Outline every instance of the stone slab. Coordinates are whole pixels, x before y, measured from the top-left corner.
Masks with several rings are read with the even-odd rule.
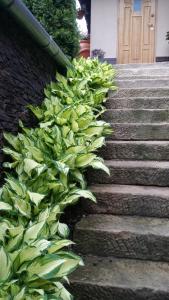
[[[112,256],[126,258],[160,261],[169,261],[169,219],[153,218],[133,216],[100,215],[96,214],[85,217],[75,226],[74,239],[76,246],[77,252],[84,254],[90,254],[100,256]]]
[[[85,257],[85,267],[78,269],[72,276],[70,280],[72,292],[76,299],[81,300],[169,300],[169,266],[167,263],[163,263],[146,261],[147,262],[142,261],[122,259],[116,259],[111,257],[107,258],[91,257]]]
[[[95,195],[97,200],[96,204],[90,201],[83,200],[82,203],[84,211],[88,214],[109,214],[118,215],[145,216],[152,217],[169,218],[169,188],[148,186],[121,185],[105,184],[98,185],[92,186],[90,188]]]

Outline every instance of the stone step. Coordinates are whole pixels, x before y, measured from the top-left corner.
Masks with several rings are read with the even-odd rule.
[[[129,72],[129,74],[124,72],[125,70],[123,72],[121,71],[116,73],[116,79],[119,80],[131,80],[136,79],[136,80],[140,79],[145,80],[145,79],[150,80],[156,79],[157,80],[165,79],[169,79],[169,69],[165,70],[160,70],[160,73],[159,71],[155,69],[155,71],[153,70],[150,71],[152,72],[141,72],[137,70],[138,74],[135,74],[135,72]],[[160,74],[160,75],[158,74],[159,72]],[[156,74],[157,72],[157,76]]]
[[[86,214],[102,214],[125,215],[129,215],[153,217],[164,218],[169,218],[169,188],[163,187],[143,186],[125,185],[102,184],[98,185],[92,186],[90,188],[95,195],[97,199],[97,203],[96,204],[90,201],[82,201],[83,208]]]
[[[113,65],[114,68],[118,70],[125,70],[123,69],[129,70],[134,69],[143,70],[143,72],[146,72],[146,69],[164,69],[169,68],[169,62],[160,62],[156,63],[139,63],[123,64],[119,64]]]
[[[162,88],[163,87],[167,88],[169,83],[169,78],[165,79],[161,78],[162,79],[138,79],[135,78],[131,79],[125,79],[119,80],[121,79],[116,80],[116,83],[119,88],[143,88],[158,87]]]
[[[111,256],[125,258],[161,261],[169,261],[169,219],[161,218],[138,217],[106,215],[97,214],[95,215],[89,215],[86,217],[82,218],[80,222],[76,224],[74,234],[74,240],[76,244],[77,252],[86,255],[90,254],[98,256]]]
[[[163,109],[118,109],[112,110],[114,109],[109,109],[104,113],[104,117],[106,121],[118,123],[143,123],[147,122],[148,123],[167,122],[169,123],[169,110]]]
[[[76,299],[81,300],[169,300],[169,263],[122,259],[118,259],[110,257],[104,258],[89,256],[84,259],[85,263],[85,267],[79,269],[71,275],[70,279],[72,292]]]
[[[117,184],[132,185],[165,186],[169,186],[169,161],[143,161],[139,160],[139,161],[133,160],[135,161],[121,160],[110,160],[104,162],[110,170],[110,176],[103,172],[104,171],[92,169],[92,176],[90,175],[91,171],[88,172],[89,184],[95,184],[99,183],[108,184],[112,183]]]
[[[113,123],[111,124],[113,131],[112,135],[109,136],[109,139],[116,140],[169,140],[169,123],[130,123],[132,124],[126,123]]]
[[[121,109],[125,108],[138,109],[169,109],[169,97],[157,97],[159,98],[153,97],[149,98],[145,97],[142,97],[138,98],[135,97],[131,98],[126,98],[128,99],[122,98],[109,98],[106,103],[106,107],[109,109]]]
[[[151,87],[143,88],[145,87],[139,88],[121,88],[116,91],[110,91],[109,94],[110,98],[124,98],[127,100],[128,98],[135,97],[168,97],[169,95],[169,87],[160,87],[156,86],[158,87]]]
[[[114,159],[137,160],[169,160],[169,141],[107,141],[106,145],[100,150],[100,155],[105,159],[110,160]]]
[[[116,72],[116,78],[122,77],[127,78],[132,77],[130,78],[136,77],[136,78],[140,76],[141,77],[145,78],[146,77],[158,77],[156,78],[163,76],[161,77],[169,76],[169,67],[167,68],[154,68],[150,67],[145,69],[140,68],[136,68],[122,69],[117,69]]]

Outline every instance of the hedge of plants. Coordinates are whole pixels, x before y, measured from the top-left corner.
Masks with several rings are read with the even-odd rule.
[[[111,66],[106,63],[100,64],[97,59],[91,60],[80,59],[73,62],[73,68],[67,71],[67,77],[56,74],[57,81],[50,84],[45,90],[45,99],[41,107],[29,107],[38,119],[38,127],[31,129],[26,127],[20,122],[21,131],[16,137],[8,133],[4,134],[8,146],[4,147],[4,152],[11,157],[11,161],[4,164],[9,170],[6,176],[6,181],[0,192],[0,299],[7,300],[46,300],[50,299],[65,300],[73,299],[63,284],[68,281],[68,275],[76,269],[79,265],[83,265],[82,259],[69,250],[69,246],[73,244],[69,239],[69,227],[59,220],[67,206],[76,204],[80,197],[95,201],[95,197],[87,188],[84,173],[89,166],[98,169],[102,169],[108,173],[109,171],[101,158],[97,156],[96,152],[105,142],[105,138],[111,131],[110,125],[102,120],[100,116],[105,110],[103,104],[109,89],[115,89],[114,82],[114,71]]]
[[[27,6],[33,14],[39,21],[53,38],[61,48],[65,54],[73,58],[77,56],[79,49],[79,32],[77,27],[76,18],[77,15],[76,10],[76,0],[40,0],[42,1],[36,0],[23,0]]]

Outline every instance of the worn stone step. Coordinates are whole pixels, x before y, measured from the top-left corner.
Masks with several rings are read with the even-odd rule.
[[[78,253],[95,255],[100,256],[112,256],[124,258],[138,259],[160,261],[169,261],[169,219],[142,217],[105,215],[97,214],[95,215],[89,215],[86,217],[82,218],[80,222],[76,224],[74,235],[74,240],[76,244],[76,248]]]
[[[163,109],[118,109],[112,110],[114,109],[109,109],[104,113],[104,117],[106,121],[118,123],[136,123],[134,122],[140,123],[144,122],[150,123],[165,122],[169,122],[169,110]]]
[[[126,123],[113,123],[111,124],[113,131],[113,132],[109,137],[110,140],[169,140],[169,123],[162,122],[164,123],[130,123],[132,124]]]
[[[100,155],[105,159],[109,160],[113,159],[138,160],[169,160],[169,141],[107,141],[106,145],[100,150]]]
[[[118,70],[122,70],[126,69],[127,70],[131,70],[135,69],[142,70],[145,72],[146,72],[146,69],[164,69],[169,68],[169,62],[158,62],[156,63],[139,63],[123,64],[117,64],[113,66],[114,68]]]
[[[86,213],[91,214],[102,214],[125,215],[132,215],[165,218],[169,218],[169,188],[163,187],[144,186],[126,185],[100,184],[89,187],[95,195],[97,200],[96,204],[90,201],[82,201],[83,208]]]
[[[119,77],[116,81],[116,83],[119,88],[142,88],[159,87],[168,87],[169,82],[169,78],[165,79],[162,78],[158,79],[136,79],[135,77],[132,79],[124,79],[120,80]]]
[[[112,98],[123,98],[127,99],[133,97],[168,97],[169,95],[169,87],[162,87],[156,86],[158,87],[154,87],[130,88],[121,88],[116,91],[111,91],[109,92],[109,96]]]
[[[131,80],[136,79],[136,80],[140,79],[145,80],[154,79],[158,80],[165,79],[169,79],[169,69],[164,70],[160,70],[160,73],[159,71],[155,69],[155,72],[152,68],[151,72],[149,69],[149,72],[143,72],[143,71],[141,72],[137,70],[138,73],[135,74],[135,72],[129,72],[129,75],[127,72],[123,72],[121,71],[116,73],[116,79],[119,80]],[[148,71],[148,69],[146,70]],[[125,69],[124,71],[126,71]],[[157,72],[157,76],[156,74]],[[159,73],[161,74],[158,74]]]
[[[116,78],[122,77],[123,78],[129,78],[138,77],[142,78],[149,77],[158,77],[156,78],[163,76],[161,77],[169,76],[169,65],[168,68],[153,68],[151,67],[143,69],[141,68],[137,68],[121,69],[117,69],[116,72]]]
[[[88,173],[88,180],[89,184],[96,183],[102,183],[111,184],[109,183],[119,184],[136,185],[169,186],[169,161],[140,161],[132,160],[134,161],[122,160],[110,160],[105,162],[110,171],[110,176],[103,172],[104,171],[92,169],[92,173],[90,170]]]
[[[122,259],[118,259],[110,257],[104,258],[90,256],[84,258],[85,263],[85,267],[79,269],[73,273],[70,279],[72,292],[76,299],[81,300],[169,300],[169,263]]]
[[[106,107],[109,109],[123,109],[127,108],[136,109],[169,109],[169,97],[157,97],[159,98],[153,97],[149,98],[145,97],[142,97],[138,98],[135,97],[131,98],[126,98],[128,99],[122,98],[109,98],[106,103]]]

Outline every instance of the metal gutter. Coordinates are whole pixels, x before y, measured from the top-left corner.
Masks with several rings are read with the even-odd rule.
[[[45,49],[53,58],[60,67],[64,69],[72,66],[70,61],[69,60],[65,55],[60,48],[53,39],[33,15],[23,2],[20,0],[0,0],[0,5],[4,7],[15,19],[31,36],[39,45],[41,47]]]

